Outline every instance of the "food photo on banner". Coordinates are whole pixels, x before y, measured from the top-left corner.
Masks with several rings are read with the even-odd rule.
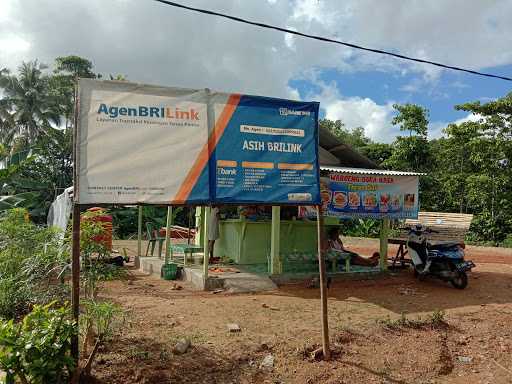
[[[360,174],[329,172],[329,174],[320,178],[320,189],[322,204],[322,211],[325,216],[344,218],[358,217],[363,218],[390,218],[394,219],[417,218],[419,209],[418,194],[418,176],[385,175],[371,174]],[[308,207],[301,207],[299,216],[315,216],[316,212]]]
[[[147,203],[151,204],[260,203],[320,205],[318,150],[318,103],[293,101],[266,97],[214,92],[207,89],[187,89],[88,79],[81,79],[79,83],[79,108],[76,147],[78,172],[77,195],[79,204],[126,204]]]

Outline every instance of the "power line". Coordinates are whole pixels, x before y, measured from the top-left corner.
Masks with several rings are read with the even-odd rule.
[[[307,38],[340,45],[356,49],[370,52],[394,57],[400,59],[436,66],[441,68],[463,72],[486,77],[499,79],[508,81],[512,81],[512,78],[493,74],[480,72],[455,66],[448,65],[437,62],[411,57],[382,50],[370,48],[354,44],[315,35],[308,34],[268,24],[256,22],[238,17],[209,10],[187,6],[179,3],[165,0],[154,0],[154,1],[178,8],[180,8],[204,14],[225,18],[233,21],[247,24],[263,28],[275,30]]]

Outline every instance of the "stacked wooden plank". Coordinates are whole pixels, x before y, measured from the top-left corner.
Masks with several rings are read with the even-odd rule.
[[[419,213],[417,220],[411,219],[407,219],[405,223],[408,226],[413,226],[417,224],[421,224],[439,233],[432,233],[429,237],[433,240],[444,240],[463,241],[466,234],[469,230],[473,216],[472,214],[449,213],[439,212],[426,212],[424,211]],[[401,238],[406,238],[407,234],[405,230],[400,235]]]

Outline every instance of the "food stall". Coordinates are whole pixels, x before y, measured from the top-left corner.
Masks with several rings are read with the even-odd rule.
[[[315,258],[317,245],[316,222],[316,210],[312,207],[270,207],[259,206],[255,207],[221,207],[220,238],[215,245],[215,256],[243,265],[266,265],[269,273],[275,275],[286,273],[313,272],[317,270]],[[334,166],[321,166],[321,177],[320,181],[325,230],[339,225],[341,221],[356,218],[372,218],[381,220],[381,242],[380,247],[381,261],[378,268],[349,268],[342,263],[329,272],[381,271],[387,267],[387,235],[390,219],[416,218],[418,214],[418,173]],[[271,252],[272,235],[278,238],[278,251]]]

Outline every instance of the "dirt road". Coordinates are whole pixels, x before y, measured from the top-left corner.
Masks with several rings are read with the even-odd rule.
[[[319,289],[306,289],[303,283],[285,286],[272,293],[244,295],[216,294],[193,291],[185,284],[183,291],[171,290],[171,283],[132,271],[130,281],[117,281],[106,284],[102,292],[103,297],[120,303],[127,312],[126,324],[119,334],[102,350],[93,370],[97,383],[412,383],[475,383],[503,384],[512,382],[512,264],[482,263],[471,276],[468,288],[462,292],[436,280],[416,281],[409,272],[376,280],[335,282],[329,291],[329,317],[334,358],[328,362],[311,360],[308,353],[320,343]],[[183,337],[190,339],[193,346],[182,356],[171,351],[177,340]],[[242,330],[237,333],[228,333],[227,323],[237,323]],[[260,366],[264,359],[271,354],[274,366],[267,368]]]

